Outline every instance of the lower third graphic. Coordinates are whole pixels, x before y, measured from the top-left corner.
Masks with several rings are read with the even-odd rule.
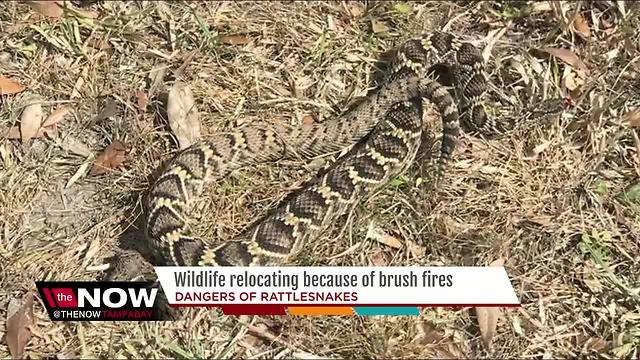
[[[83,282],[58,281],[54,282],[36,282],[37,287],[52,321],[148,321],[163,320],[157,302],[158,289],[152,287],[152,283],[146,282]]]

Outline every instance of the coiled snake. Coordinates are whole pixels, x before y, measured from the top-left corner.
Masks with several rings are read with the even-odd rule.
[[[166,265],[190,265],[231,266],[270,265],[285,262],[309,239],[315,237],[337,217],[345,214],[357,203],[382,186],[392,177],[402,172],[415,159],[422,133],[423,101],[430,101],[439,112],[443,126],[439,172],[443,171],[447,161],[451,157],[460,128],[487,136],[500,135],[538,120],[546,115],[561,111],[561,101],[547,102],[537,110],[513,119],[494,119],[488,116],[482,103],[487,83],[482,57],[473,45],[445,32],[434,32],[407,41],[398,48],[383,86],[355,109],[341,118],[301,127],[283,125],[274,127],[260,126],[245,126],[232,133],[220,134],[192,145],[175,156],[150,189],[146,203],[146,235],[152,247],[158,250]],[[188,217],[194,199],[202,192],[204,184],[225,176],[241,166],[291,157],[305,158],[342,150],[341,156],[303,189],[287,199],[261,221],[248,227],[240,236],[215,247],[190,233]],[[429,73],[436,65],[443,65],[451,72],[455,97]]]

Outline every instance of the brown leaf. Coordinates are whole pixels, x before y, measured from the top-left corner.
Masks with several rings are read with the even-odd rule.
[[[32,138],[37,135],[42,123],[43,115],[40,99],[34,98],[30,100],[30,104],[26,106],[22,112],[21,117],[20,129],[22,142],[23,144],[27,142]]]
[[[167,114],[169,124],[178,141],[180,149],[185,149],[200,138],[201,130],[199,115],[195,105],[191,90],[189,86],[176,83],[169,92],[167,104]]]
[[[32,336],[30,327],[34,325],[33,306],[33,294],[30,292],[24,296],[22,300],[14,299],[10,302],[7,310],[6,331],[6,341],[12,358],[22,358],[24,352],[24,348]]]
[[[136,93],[137,105],[140,110],[144,112],[146,110],[148,103],[148,99],[146,93],[142,91],[137,91]]]
[[[245,45],[249,43],[249,39],[244,35],[240,34],[237,34],[233,35],[226,35],[221,37],[221,42],[228,45]]]
[[[7,95],[14,94],[20,92],[24,90],[24,87],[12,80],[6,78],[2,76],[0,76],[0,95]]]
[[[640,128],[640,107],[626,113],[623,117],[623,120],[627,122],[631,128]]]
[[[500,313],[500,309],[493,307],[476,307],[475,310],[477,318],[479,328],[483,342],[487,350],[489,351],[492,339],[496,332],[497,324]]]
[[[372,257],[371,261],[374,266],[384,266],[388,265],[388,263],[382,251],[381,251],[377,253]]]
[[[126,159],[126,154],[127,150],[126,146],[121,141],[115,140],[97,157],[88,175],[100,175],[108,172],[120,166]]]
[[[585,40],[589,40],[590,38],[590,30],[589,25],[585,18],[579,13],[577,13],[573,21],[573,26],[575,30],[578,34],[580,36]]]
[[[60,106],[49,115],[44,121],[41,126],[42,127],[49,127],[63,120],[66,115],[70,112],[69,108],[65,106]]]
[[[61,6],[57,2],[53,1],[27,1],[26,3],[35,11],[39,13],[44,16],[52,18],[58,18],[63,15],[63,10]]]
[[[578,69],[583,71],[588,74],[589,70],[582,60],[580,60],[576,54],[572,51],[568,49],[562,48],[557,48],[546,47],[539,49],[543,52],[545,52]]]
[[[315,119],[313,115],[307,114],[302,117],[302,124],[306,125],[311,124],[315,122]]]

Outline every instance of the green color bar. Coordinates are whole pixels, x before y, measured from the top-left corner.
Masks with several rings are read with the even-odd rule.
[[[418,307],[354,307],[356,315],[363,316],[375,316],[379,315],[390,316],[418,316],[420,313]]]

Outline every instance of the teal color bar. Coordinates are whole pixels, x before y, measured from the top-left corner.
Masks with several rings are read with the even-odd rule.
[[[376,316],[380,315],[387,316],[418,316],[420,313],[418,307],[370,307],[354,307],[356,315],[363,316]]]

